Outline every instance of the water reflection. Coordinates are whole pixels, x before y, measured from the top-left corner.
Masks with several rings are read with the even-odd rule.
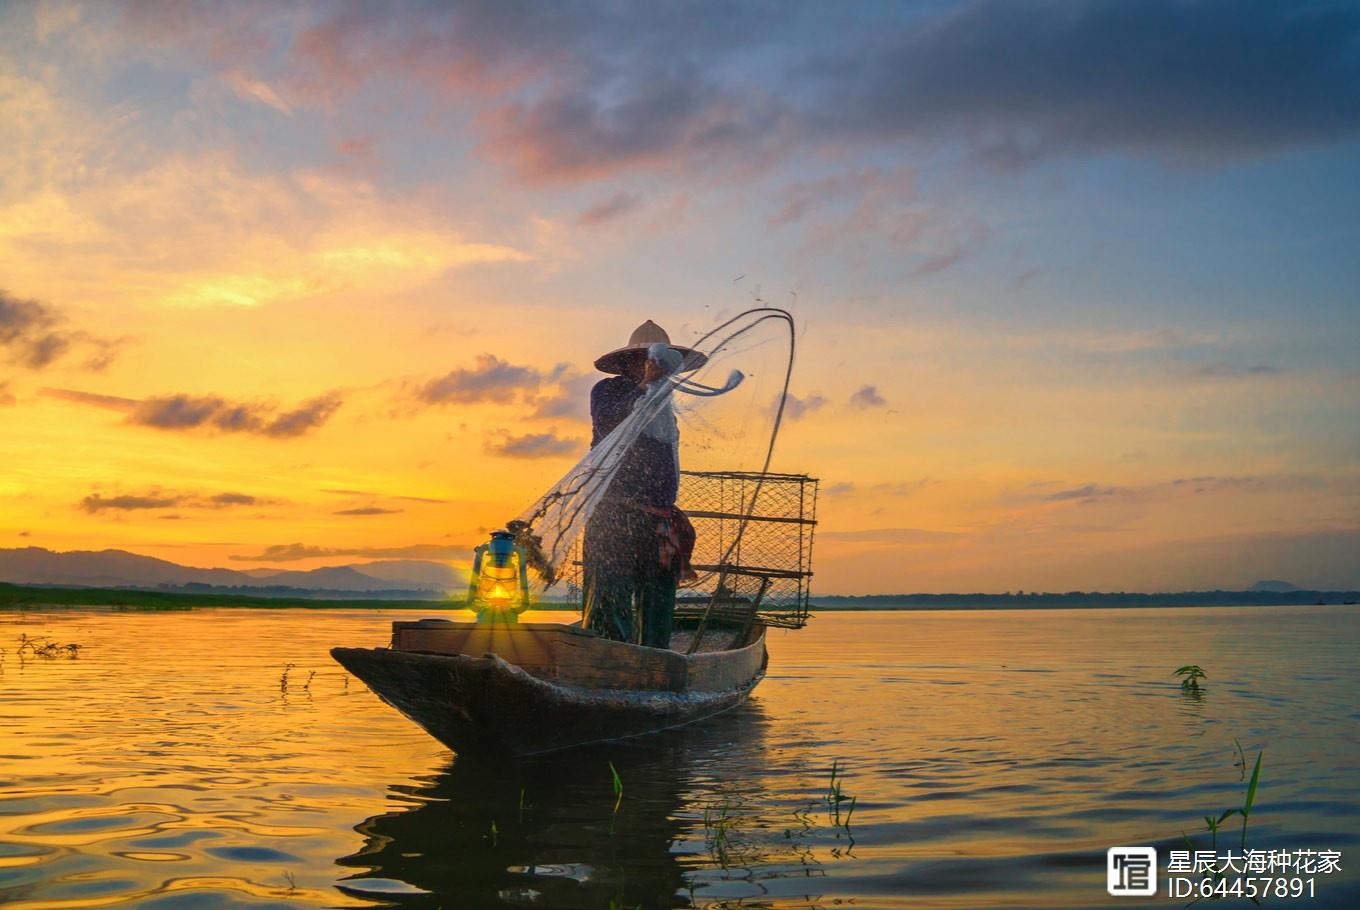
[[[687,854],[711,847],[713,817],[706,826],[702,809],[690,808],[700,793],[711,792],[718,780],[735,779],[762,747],[765,721],[757,705],[750,704],[704,723],[633,742],[497,764],[456,757],[447,769],[416,786],[394,785],[388,797],[407,805],[396,811],[371,817],[355,828],[366,838],[363,849],[336,862],[359,870],[338,885],[348,894],[406,906],[441,906],[456,900],[460,906],[625,907],[681,907],[692,903],[683,864]],[[623,783],[623,797],[616,810],[611,761]],[[727,864],[738,844],[719,843],[716,858]]]

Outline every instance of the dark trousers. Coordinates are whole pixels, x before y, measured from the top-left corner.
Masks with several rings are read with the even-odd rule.
[[[596,510],[587,525],[583,547],[583,583],[588,627],[607,638],[659,648],[668,648],[673,623],[677,575],[660,563],[658,525],[664,520],[632,507],[603,503]],[[641,634],[637,635],[637,623],[640,618]]]

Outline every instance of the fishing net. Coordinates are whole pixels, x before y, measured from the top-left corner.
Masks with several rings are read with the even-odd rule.
[[[617,481],[633,448],[641,444],[668,451],[681,481],[677,504],[692,517],[697,537],[692,575],[683,582],[676,612],[742,610],[751,615],[761,603],[777,623],[800,625],[806,618],[812,527],[815,522],[816,482],[800,475],[772,475],[769,470],[787,395],[794,354],[794,323],[788,311],[760,306],[723,319],[688,345],[688,354],[656,344],[647,352],[663,375],[648,385],[625,418],[508,527],[528,554],[540,593],[555,588],[554,595],[574,599],[580,595],[582,541],[588,524],[606,498],[619,496]]]

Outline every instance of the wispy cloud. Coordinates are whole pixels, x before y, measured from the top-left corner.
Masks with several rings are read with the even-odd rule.
[[[888,402],[878,391],[877,387],[873,385],[864,385],[851,395],[849,401],[850,407],[856,409],[869,409],[886,407]]]
[[[564,457],[579,452],[584,444],[582,439],[558,436],[555,427],[545,432],[515,436],[506,431],[502,431],[487,438],[484,443],[484,450],[489,454],[528,459]]]
[[[951,542],[964,536],[957,533],[901,527],[839,531],[819,531],[818,537],[828,539],[847,542],[887,545],[900,544],[942,544]]]
[[[341,488],[323,488],[320,492],[335,495],[347,496],[376,497],[430,504],[443,504],[450,501],[446,499],[408,495],[380,493],[376,491]]]
[[[1022,164],[1050,154],[1117,151],[1216,161],[1353,137],[1360,131],[1360,81],[1352,48],[1360,29],[1360,12],[1345,4],[1243,4],[1222,0],[1193,3],[1164,0],[1115,5],[1097,0],[976,0],[855,15],[816,4],[785,4],[773,15],[763,7],[709,2],[687,3],[683,17],[647,4],[522,5],[475,1],[382,9],[350,4],[327,5],[304,17],[200,11],[176,6],[176,16],[126,11],[125,23],[138,37],[184,48],[219,65],[240,95],[284,111],[304,101],[326,107],[376,81],[401,79],[400,90],[434,105],[475,112],[489,152],[528,180],[580,180],[633,170],[771,160],[795,148],[957,139],[999,164]],[[286,90],[261,77],[284,59]]]
[[[1194,378],[1212,380],[1227,380],[1278,375],[1283,372],[1282,368],[1267,364],[1260,364],[1240,365],[1220,361],[1199,366],[1191,370],[1191,374]]]
[[[266,105],[287,116],[292,116],[292,107],[267,83],[238,72],[229,72],[224,79],[236,95],[244,100],[250,100]]]
[[[398,509],[392,509],[374,506],[337,510],[333,514],[344,516],[367,516],[397,514],[404,510]]]
[[[801,398],[791,393],[786,397],[784,414],[789,420],[796,421],[801,420],[824,407],[827,403],[827,399],[820,394],[812,393]]]
[[[471,546],[439,544],[415,544],[393,547],[330,547],[304,544],[300,542],[267,546],[260,553],[229,556],[233,561],[262,562],[288,562],[322,558],[345,557],[362,557],[380,559],[449,559],[466,558],[471,555]]]
[[[20,299],[0,289],[0,346],[10,361],[28,369],[41,370],[51,365],[75,348],[83,347],[89,352],[83,367],[96,371],[105,369],[115,357],[122,340],[104,339],[83,331],[67,328],[65,316],[51,305],[30,299]]]
[[[541,395],[533,399],[531,416],[538,418],[565,418],[584,421],[589,420],[590,390],[599,379],[598,374],[585,373],[572,368],[567,368],[561,372],[556,381],[556,388],[548,394]]]
[[[443,376],[425,382],[416,391],[417,400],[429,405],[466,404],[481,402],[505,403],[536,392],[545,385],[556,381],[570,368],[566,363],[560,364],[546,371],[533,367],[512,364],[492,354],[485,353],[478,356],[475,367],[454,369]]]
[[[619,192],[608,198],[583,210],[577,217],[577,223],[584,226],[596,226],[619,218],[637,209],[641,202],[640,197],[635,194],[626,192]]]
[[[1042,496],[1042,500],[1048,502],[1058,502],[1074,500],[1090,501],[1098,498],[1116,496],[1128,491],[1121,488],[1110,486],[1102,486],[1092,483],[1078,487],[1060,490]]]
[[[225,492],[211,495],[198,493],[171,492],[158,489],[137,493],[120,493],[109,495],[96,492],[86,496],[77,504],[81,510],[91,514],[103,512],[128,512],[177,508],[219,509],[240,506],[264,505],[272,502],[252,495],[235,492]]]
[[[70,401],[128,413],[125,423],[170,431],[207,430],[211,432],[252,434],[281,439],[301,436],[324,425],[344,401],[339,391],[333,391],[285,409],[269,403],[233,401],[219,396],[179,394],[133,399],[69,389],[45,389],[44,394]]]
[[[1173,496],[1228,492],[1276,492],[1323,487],[1325,483],[1320,477],[1306,474],[1264,474],[1260,475],[1203,475],[1177,478],[1151,483],[1128,485],[1089,483],[1025,497],[1035,501],[1052,503],[1073,502],[1088,504],[1100,501],[1132,501]],[[1034,483],[1029,488],[1037,490],[1053,485],[1049,483]]]

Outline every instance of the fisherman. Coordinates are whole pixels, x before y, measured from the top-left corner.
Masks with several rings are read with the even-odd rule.
[[[669,647],[677,583],[687,564],[682,539],[693,531],[675,504],[679,489],[678,431],[673,410],[668,406],[631,442],[602,498],[587,523],[583,552],[583,581],[588,626],[608,638],[660,648]],[[670,343],[669,335],[650,319],[634,330],[627,345],[603,355],[594,362],[597,370],[614,375],[598,382],[591,391],[592,449],[627,418],[648,390],[671,375],[699,368],[705,355]],[[640,620],[640,637],[635,628],[635,611]]]

